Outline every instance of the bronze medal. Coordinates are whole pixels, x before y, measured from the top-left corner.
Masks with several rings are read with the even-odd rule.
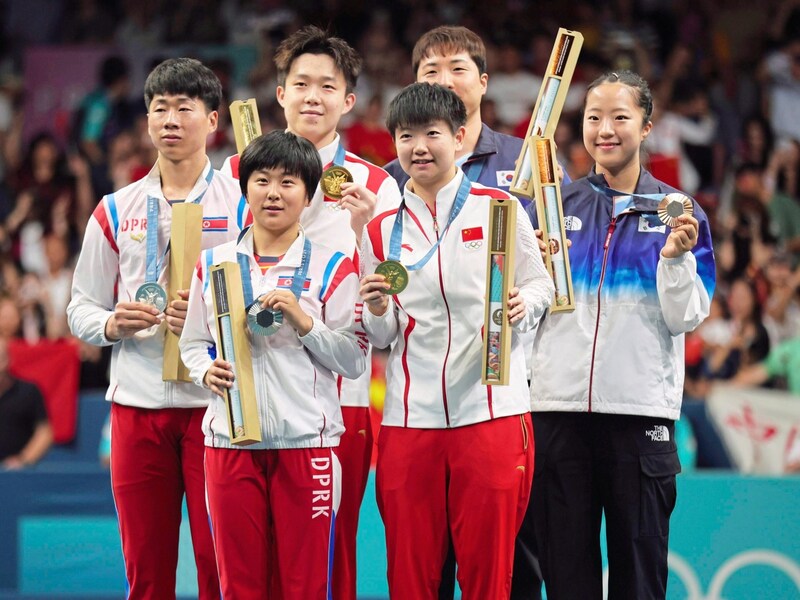
[[[693,207],[692,202],[687,196],[677,193],[666,194],[659,204],[657,211],[659,219],[666,225],[673,228],[679,225],[678,220],[680,216],[693,214]]]
[[[354,181],[352,174],[345,168],[337,165],[333,165],[323,171],[320,184],[325,196],[337,200],[342,198],[342,194],[341,185],[345,183]]]
[[[394,295],[398,294],[404,290],[408,284],[409,278],[408,270],[399,262],[394,260],[387,260],[380,263],[376,268],[375,273],[384,276],[386,281],[391,287],[385,292],[390,295]]]

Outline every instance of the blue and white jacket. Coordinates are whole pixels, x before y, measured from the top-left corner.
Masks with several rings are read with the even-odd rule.
[[[612,219],[612,200],[591,185],[607,186],[603,176],[593,174],[563,188],[562,197],[567,236],[571,241],[569,255],[576,305],[575,312],[548,314],[539,326],[534,347],[531,401],[533,411],[582,411],[679,419],[684,380],[684,333],[697,327],[708,314],[715,285],[715,266],[708,219],[693,199],[694,215],[699,223],[699,241],[692,251],[674,259],[663,258],[660,253],[670,232],[666,226],[653,224],[640,213],[630,211]],[[679,192],[642,170],[635,192],[639,194]],[[535,227],[539,228],[534,205],[527,210]]]

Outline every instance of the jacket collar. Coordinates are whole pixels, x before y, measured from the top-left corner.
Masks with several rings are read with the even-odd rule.
[[[497,139],[499,135],[484,123],[483,122],[480,134],[470,160],[479,157],[498,153],[499,148]]]
[[[640,173],[635,189],[633,193],[639,194],[663,192],[671,191],[670,188],[656,178],[648,171],[642,167]],[[596,185],[603,187],[608,187],[608,184],[603,174],[597,174],[594,165],[591,172],[587,177],[587,181]]]
[[[280,263],[281,266],[294,267],[299,267],[302,261],[302,257],[305,239],[305,233],[301,225],[298,236],[292,243],[285,253]],[[237,242],[236,249],[237,253],[242,253],[252,257],[254,256],[253,238],[253,226],[250,226],[240,232]]]

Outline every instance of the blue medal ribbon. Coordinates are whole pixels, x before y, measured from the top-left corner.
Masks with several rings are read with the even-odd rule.
[[[593,190],[606,196],[611,199],[613,204],[612,215],[614,219],[626,212],[631,211],[643,213],[656,213],[658,209],[659,204],[667,194],[663,193],[641,194],[621,192],[607,186],[602,186],[597,184],[590,179],[589,182]],[[641,216],[646,219],[650,225],[662,225],[660,219],[655,215],[648,215],[646,214]]]
[[[299,300],[302,293],[307,275],[310,260],[311,248],[311,241],[306,237],[304,241],[301,263],[294,271],[292,281],[291,290],[295,297]],[[241,275],[245,305],[247,308],[255,302],[250,274],[250,257],[247,253],[237,252],[237,261],[239,265]]]
[[[482,165],[478,163],[480,159],[473,159],[475,160],[468,161],[461,167],[465,173],[467,178],[472,182],[478,182],[478,179],[482,170]]]
[[[471,180],[465,175],[462,180],[458,190],[457,195],[448,220],[444,228],[435,243],[425,255],[416,263],[412,265],[404,265],[408,271],[412,271],[420,269],[425,266],[437,249],[451,225],[462,209],[467,199],[471,186]],[[403,228],[403,214],[405,211],[405,200],[403,200],[398,209],[395,219],[390,239],[390,244],[388,260],[399,261],[401,251]]]
[[[345,157],[346,153],[341,141],[340,141],[337,147],[332,164],[332,165],[341,167],[344,165]]]
[[[237,252],[237,261],[239,265],[241,275],[244,299],[245,306],[248,307],[253,303],[253,293],[252,284],[250,276],[250,258],[248,254],[240,252]]]
[[[169,242],[162,256],[159,259],[158,252],[158,235],[159,199],[153,196],[148,195],[147,200],[146,254],[146,270],[145,283],[157,282],[161,267],[166,256],[170,249]],[[214,175],[214,169],[209,167],[209,172],[205,179],[207,186],[205,190],[196,198],[190,202],[197,204],[201,202],[210,185]]]

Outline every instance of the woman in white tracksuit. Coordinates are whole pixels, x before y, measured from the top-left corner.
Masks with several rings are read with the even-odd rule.
[[[392,102],[386,124],[394,136],[401,164],[410,177],[400,209],[382,213],[369,223],[362,242],[362,297],[365,301],[364,324],[370,341],[378,347],[391,346],[387,367],[387,391],[380,434],[376,484],[379,506],[386,529],[390,596],[397,600],[437,599],[443,564],[451,535],[458,562],[458,577],[465,599],[501,599],[509,596],[515,536],[527,505],[533,458],[525,355],[518,333],[529,330],[550,304],[554,288],[536,248],[533,230],[524,217],[517,221],[514,285],[508,300],[512,336],[509,385],[482,385],[481,379],[490,198],[519,202],[507,193],[470,182],[455,164],[455,153],[463,138],[466,110],[458,96],[442,86],[421,83],[406,87]],[[375,273],[376,267],[388,258],[419,267],[410,272],[407,288],[388,296],[385,276]]]

